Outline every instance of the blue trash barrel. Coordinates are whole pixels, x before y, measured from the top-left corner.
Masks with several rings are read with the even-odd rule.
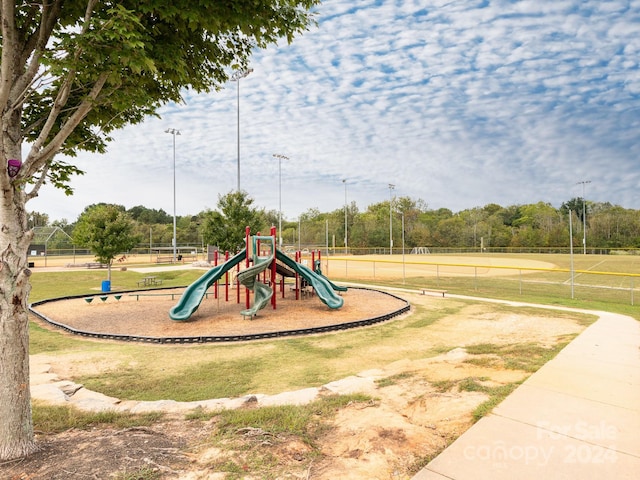
[[[111,289],[111,283],[109,280],[105,280],[103,281],[102,282],[102,292],[109,292]]]

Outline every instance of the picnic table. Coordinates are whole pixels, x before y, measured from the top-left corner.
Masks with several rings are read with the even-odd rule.
[[[145,287],[161,285],[162,283],[162,279],[160,279],[156,276],[146,276],[141,280],[137,282],[139,287],[140,286],[145,286]]]

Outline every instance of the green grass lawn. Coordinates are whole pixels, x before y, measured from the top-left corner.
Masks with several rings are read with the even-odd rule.
[[[69,296],[84,295],[93,295],[100,293],[102,282],[107,279],[107,270],[78,270],[63,272],[49,272],[36,270],[31,277],[32,290],[29,301],[34,302],[47,299]],[[196,270],[187,269],[183,270],[159,271],[153,274],[163,281],[162,287],[186,286],[191,283],[204,273],[203,270]],[[111,287],[113,291],[122,290],[132,290],[139,289],[138,282],[149,274],[143,273],[137,273],[130,270],[124,271],[114,268],[112,272]]]

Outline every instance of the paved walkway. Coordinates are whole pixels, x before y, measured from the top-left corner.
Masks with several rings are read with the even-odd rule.
[[[628,317],[599,311],[600,319],[588,328],[541,369],[530,377],[487,416],[483,418],[460,437],[416,475],[413,480],[495,480],[616,479],[640,479],[640,322]]]

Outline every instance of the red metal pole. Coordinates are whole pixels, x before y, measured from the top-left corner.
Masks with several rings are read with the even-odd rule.
[[[218,299],[218,283],[217,280],[214,284],[214,298]],[[214,266],[217,266],[218,264],[218,251],[217,249],[214,253]]]
[[[277,289],[276,276],[277,272],[276,263],[276,227],[272,225],[270,233],[273,242],[272,245],[273,250],[272,251],[271,274],[271,287],[273,288],[272,303],[273,309],[276,309],[276,295]]]
[[[240,282],[239,282],[237,274],[239,273],[240,269],[240,264],[239,262],[236,266],[236,281],[237,303],[240,304]]]
[[[246,226],[245,230],[246,252],[247,252],[245,265],[248,269],[250,262],[249,256],[250,246],[249,242],[250,238],[250,227]],[[250,309],[250,293],[248,288],[245,288],[245,299],[246,309]]]
[[[296,271],[295,278],[295,284],[296,300],[299,300],[300,296],[300,286],[299,275]],[[300,251],[296,251],[294,260],[297,262],[301,261],[300,260]]]
[[[225,301],[228,302],[229,300],[229,274],[228,269],[225,273]],[[227,250],[225,253],[225,261],[226,263],[229,259],[229,253]]]

